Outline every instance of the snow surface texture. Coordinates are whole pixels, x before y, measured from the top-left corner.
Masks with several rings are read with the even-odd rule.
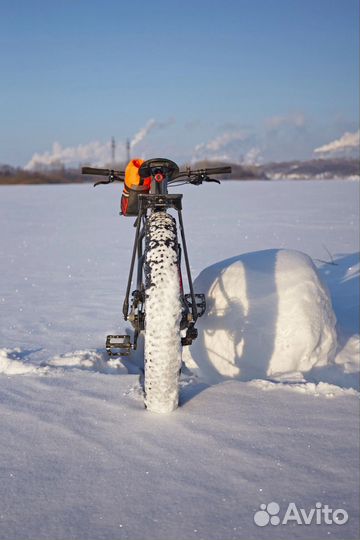
[[[263,378],[244,382],[235,378],[214,384],[201,380],[185,369],[180,381],[180,407],[168,416],[145,412],[139,374],[143,359],[142,340],[132,360],[105,362],[105,335],[129,331],[120,314],[134,235],[133,220],[117,216],[121,190],[114,185],[97,192],[88,185],[0,187],[0,408],[0,539],[43,540],[184,540],[322,539],[329,538],[350,539],[359,538],[359,414],[358,383],[359,281],[359,182],[285,182],[225,182],[220,186],[184,187],[184,221],[193,276],[228,259],[240,260],[241,254],[277,248],[307,253],[316,264],[321,281],[328,287],[335,315],[338,347],[334,361],[303,373],[304,380]],[[348,511],[349,521],[345,524],[256,526],[253,517],[263,503],[278,502],[282,514],[290,501],[309,512],[317,502]]]
[[[49,371],[56,372],[50,368],[57,368],[58,373],[73,369],[77,369],[102,373],[112,374],[119,373],[127,374],[129,372],[119,358],[108,358],[107,351],[76,351],[51,358],[47,363],[43,362],[39,367],[23,360],[27,355],[20,348],[12,349],[0,349],[0,374],[9,375],[26,375],[33,374],[42,375],[49,374]]]
[[[323,367],[334,361],[337,346],[335,325],[336,321],[328,291],[322,282],[311,259],[302,253],[288,250],[267,250],[243,255],[216,264],[204,270],[194,284],[196,291],[206,292],[207,311],[198,323],[199,339],[192,345],[190,354],[185,350],[184,358],[190,368],[209,382],[217,382],[224,377],[237,377],[243,380],[266,378],[298,379],[315,367]]]
[[[163,212],[158,212],[150,216],[146,233],[145,275],[146,273],[145,324],[145,404],[149,411],[161,413],[167,413],[177,409],[179,396],[178,382],[181,363],[180,334],[179,330],[181,310],[178,265],[176,225],[173,217]]]
[[[32,364],[26,363],[21,360],[22,352],[20,348],[12,350],[5,348],[0,350],[0,374],[11,375],[39,374],[44,374],[49,370],[45,367],[38,367]]]

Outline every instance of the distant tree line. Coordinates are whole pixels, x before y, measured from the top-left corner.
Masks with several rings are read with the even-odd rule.
[[[191,164],[192,169],[232,165],[232,174],[217,177],[226,180],[251,180],[279,178],[300,179],[322,178],[322,179],[360,176],[359,159],[336,158],[338,159],[318,159],[303,161],[294,161],[270,163],[262,165],[242,165],[235,163],[226,163],[218,161],[201,161]],[[39,184],[69,184],[94,182],[94,177],[81,175],[81,169],[70,169],[62,168],[37,171],[31,171],[4,165],[0,169],[0,185]],[[125,164],[117,164],[117,168],[121,170],[125,169]]]

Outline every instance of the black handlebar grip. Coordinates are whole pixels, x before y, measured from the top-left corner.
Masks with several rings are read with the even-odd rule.
[[[87,167],[82,167],[81,172],[83,173],[81,174],[93,175],[108,176],[113,172],[108,169],[106,169]]]
[[[189,168],[183,171],[180,171],[177,175],[176,173],[175,178],[186,177],[190,177],[198,175],[224,174],[228,174],[232,172],[232,167],[230,166],[222,166],[224,167],[206,168],[192,170]]]
[[[225,166],[227,167],[210,168],[206,168],[205,170],[206,174],[225,174],[233,172],[231,166]]]

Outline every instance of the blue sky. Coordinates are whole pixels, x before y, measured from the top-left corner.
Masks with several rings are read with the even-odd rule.
[[[105,160],[111,135],[117,139],[117,158],[124,158],[124,142],[128,136],[134,143],[132,153],[146,157],[161,155],[182,161],[205,157],[221,157],[239,160],[278,160],[313,157],[313,150],[358,129],[358,28],[359,12],[357,0],[184,0],[180,1],[64,0],[0,0],[1,21],[0,162],[24,166],[36,154],[50,156],[57,152],[67,161],[79,155],[93,162]],[[94,159],[88,158],[88,143],[93,143]]]

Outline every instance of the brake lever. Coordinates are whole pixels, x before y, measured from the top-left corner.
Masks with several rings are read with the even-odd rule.
[[[209,182],[214,182],[220,184],[221,182],[219,180],[210,178],[208,177],[207,176],[205,180],[204,178],[204,181]]]
[[[110,181],[99,181],[95,183],[94,182],[93,187],[95,187],[101,184],[108,184],[112,182]]]
[[[212,179],[203,173],[202,174],[198,174],[194,179],[190,180],[190,183],[194,185],[200,185],[204,182],[214,182],[220,184],[220,181],[216,179]]]
[[[95,187],[101,184],[105,184],[104,185],[112,183],[115,181],[115,177],[111,174],[108,178],[108,180],[107,181],[101,180],[103,181],[99,181],[95,183],[94,183],[93,187]]]

